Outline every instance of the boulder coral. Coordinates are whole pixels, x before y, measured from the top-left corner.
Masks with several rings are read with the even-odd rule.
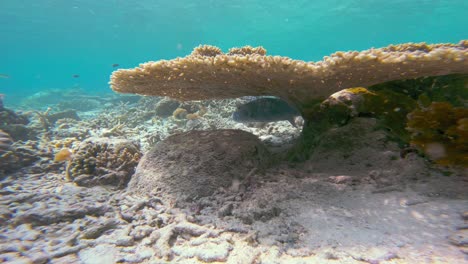
[[[229,188],[245,180],[251,172],[259,172],[266,168],[271,161],[271,154],[257,137],[252,134],[239,130],[226,130],[198,131],[194,130],[185,133],[173,135],[158,143],[148,152],[144,155],[128,185],[129,191],[141,194],[154,193],[159,190],[171,199],[181,202],[194,200],[198,198],[212,195],[218,188]]]

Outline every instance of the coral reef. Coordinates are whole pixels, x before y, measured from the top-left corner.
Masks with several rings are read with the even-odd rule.
[[[213,131],[192,131],[171,136],[155,145],[141,160],[129,184],[129,190],[136,193],[151,193],[157,190],[164,192],[171,199],[179,201],[186,201],[210,195],[220,187],[227,188],[240,183],[252,170],[261,171],[269,165],[271,160],[271,155],[258,138],[251,134],[238,130],[217,130]]]
[[[96,138],[89,138],[84,141],[74,150],[74,154],[70,166],[70,174],[73,181],[79,185],[83,186],[106,185],[116,186],[120,188],[125,187],[131,176],[134,172],[135,168],[138,163],[141,156],[139,144],[129,140],[122,139]]]
[[[22,141],[13,143],[7,150],[0,154],[0,177],[20,169],[26,168],[31,165],[40,160],[49,156],[47,150],[43,149],[38,143],[33,141],[20,142]]]
[[[277,96],[296,106],[305,120],[302,139],[298,144],[296,158],[302,159],[307,158],[317,136],[331,126],[320,127],[316,121],[327,122],[334,118],[333,113],[316,112],[321,109],[319,104],[335,92],[352,87],[367,87],[384,83],[430,76],[442,76],[452,74],[468,75],[468,51],[465,40],[457,44],[440,44],[428,45],[424,43],[393,45],[384,48],[367,50],[359,52],[338,52],[316,63],[293,60],[285,57],[267,56],[264,49],[248,47],[233,49],[231,53],[223,54],[217,47],[203,46],[197,47],[189,56],[168,61],[148,62],[134,69],[121,69],[114,72],[111,77],[111,87],[115,92],[165,96],[180,100],[194,100],[269,95]],[[406,143],[409,139],[404,122],[407,113],[414,107],[416,99],[408,97],[404,90],[393,90],[390,84],[385,89],[361,95],[366,98],[365,109],[361,110],[379,118],[383,127],[392,130],[396,139]],[[430,87],[420,86],[421,91],[430,91]]]
[[[359,52],[337,52],[321,61],[313,63],[295,60],[285,57],[264,55],[263,49],[247,47],[244,52],[237,52],[243,49],[237,49],[231,54],[222,54],[217,47],[202,46],[194,49],[192,55],[182,58],[145,63],[134,69],[121,69],[113,72],[110,83],[113,90],[118,92],[148,95],[165,96],[181,100],[194,100],[232,98],[247,96],[275,95],[297,105],[299,109],[317,99],[323,100],[333,93],[345,88],[361,86],[365,87],[389,81],[459,73],[468,74],[468,50],[462,40],[458,45],[450,44],[404,44],[377,49],[372,49]]]
[[[29,124],[29,119],[24,115],[20,113],[17,113],[12,110],[5,108],[0,108],[0,129],[1,129],[10,134],[11,137],[15,140],[26,140],[30,138],[31,130],[27,128],[28,122]]]
[[[48,114],[46,117],[49,123],[54,123],[61,119],[68,118],[66,119],[71,119],[79,121],[80,119],[78,115],[75,110],[66,110],[68,111],[64,111],[51,114]]]
[[[101,105],[103,100],[99,97],[96,97],[100,99],[89,98],[64,100],[57,103],[57,109],[61,111],[69,110],[72,109],[78,111],[87,111],[94,110],[100,108]]]
[[[421,109],[417,109],[408,114],[408,119],[407,128],[411,133],[411,143],[421,149],[429,158],[442,165],[460,165],[468,168],[468,109],[464,107],[455,107],[447,102],[432,102],[429,106]]]

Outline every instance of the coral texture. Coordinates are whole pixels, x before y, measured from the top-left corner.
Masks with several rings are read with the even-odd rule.
[[[155,145],[141,160],[129,184],[129,190],[138,193],[144,193],[148,194],[159,190],[169,195],[173,199],[180,201],[189,200],[210,195],[220,187],[229,188],[236,180],[241,181],[253,170],[263,170],[269,163],[271,155],[258,138],[250,133],[238,130],[215,130],[213,131],[192,131],[171,136]]]
[[[429,107],[415,110],[408,115],[407,129],[412,133],[411,143],[423,150],[431,159],[442,165],[453,164],[468,167],[468,109],[461,107],[453,107],[450,103],[444,102],[433,102]]]
[[[134,171],[134,169],[138,163],[141,156],[138,143],[124,139],[94,138],[89,138],[80,144],[75,152],[71,163],[70,170],[73,181],[82,186],[107,185],[111,185],[119,187],[125,187]]]
[[[361,51],[337,52],[319,62],[306,62],[278,56],[266,56],[263,48],[246,47],[233,49],[229,54],[223,54],[217,47],[203,46],[195,48],[191,55],[186,57],[145,63],[134,69],[121,69],[113,72],[110,83],[113,90],[122,93],[133,93],[147,95],[167,96],[181,100],[195,100],[249,96],[272,95],[281,97],[301,107],[317,99],[323,100],[333,93],[346,88],[361,86],[367,87],[372,85],[395,80],[410,79],[425,76],[435,76],[459,73],[468,75],[468,49],[464,40],[457,45],[451,44],[440,44],[428,45],[424,43],[416,44],[412,43],[388,46],[384,48]]]
[[[9,134],[1,130],[0,131],[0,154],[5,152],[8,151],[13,142]]]

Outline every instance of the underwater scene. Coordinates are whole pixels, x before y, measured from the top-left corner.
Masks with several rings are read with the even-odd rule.
[[[468,263],[468,0],[330,0],[326,1],[192,0],[1,0],[0,5],[1,58],[0,63],[0,263],[80,263],[89,264],[134,263],[227,263],[232,264],[289,263],[345,263],[368,264],[411,263]]]

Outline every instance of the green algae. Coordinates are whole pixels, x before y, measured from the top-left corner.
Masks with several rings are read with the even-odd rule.
[[[445,75],[447,76],[425,77],[416,79],[392,81],[372,86],[367,88],[361,87],[350,88],[343,91],[351,96],[341,100],[328,99],[321,102],[314,101],[299,107],[305,121],[302,135],[297,145],[288,154],[289,160],[296,161],[307,159],[319,141],[322,134],[334,127],[345,126],[354,116],[375,118],[377,122],[376,129],[382,129],[388,132],[388,140],[395,141],[402,147],[406,147],[411,144],[416,146],[424,153],[426,148],[418,146],[418,139],[416,135],[425,134],[426,140],[436,137],[435,130],[428,130],[423,126],[418,130],[419,123],[408,124],[408,116],[417,116],[422,113],[417,111],[423,111],[435,102],[444,102],[453,108],[447,107],[437,113],[441,116],[434,115],[426,116],[428,120],[436,119],[454,111],[458,119],[450,119],[452,124],[441,127],[445,137],[443,141],[436,138],[447,149],[448,157],[437,164],[462,164],[467,161],[462,158],[468,153],[466,149],[466,132],[468,125],[468,116],[466,116],[466,107],[468,100],[468,75]],[[336,147],[341,146],[338,141]]]
[[[408,115],[407,129],[412,133],[411,144],[417,147],[426,154],[432,160],[441,165],[459,165],[468,168],[468,109],[463,107],[455,107],[447,102],[432,102],[429,106],[421,109],[416,109]]]

